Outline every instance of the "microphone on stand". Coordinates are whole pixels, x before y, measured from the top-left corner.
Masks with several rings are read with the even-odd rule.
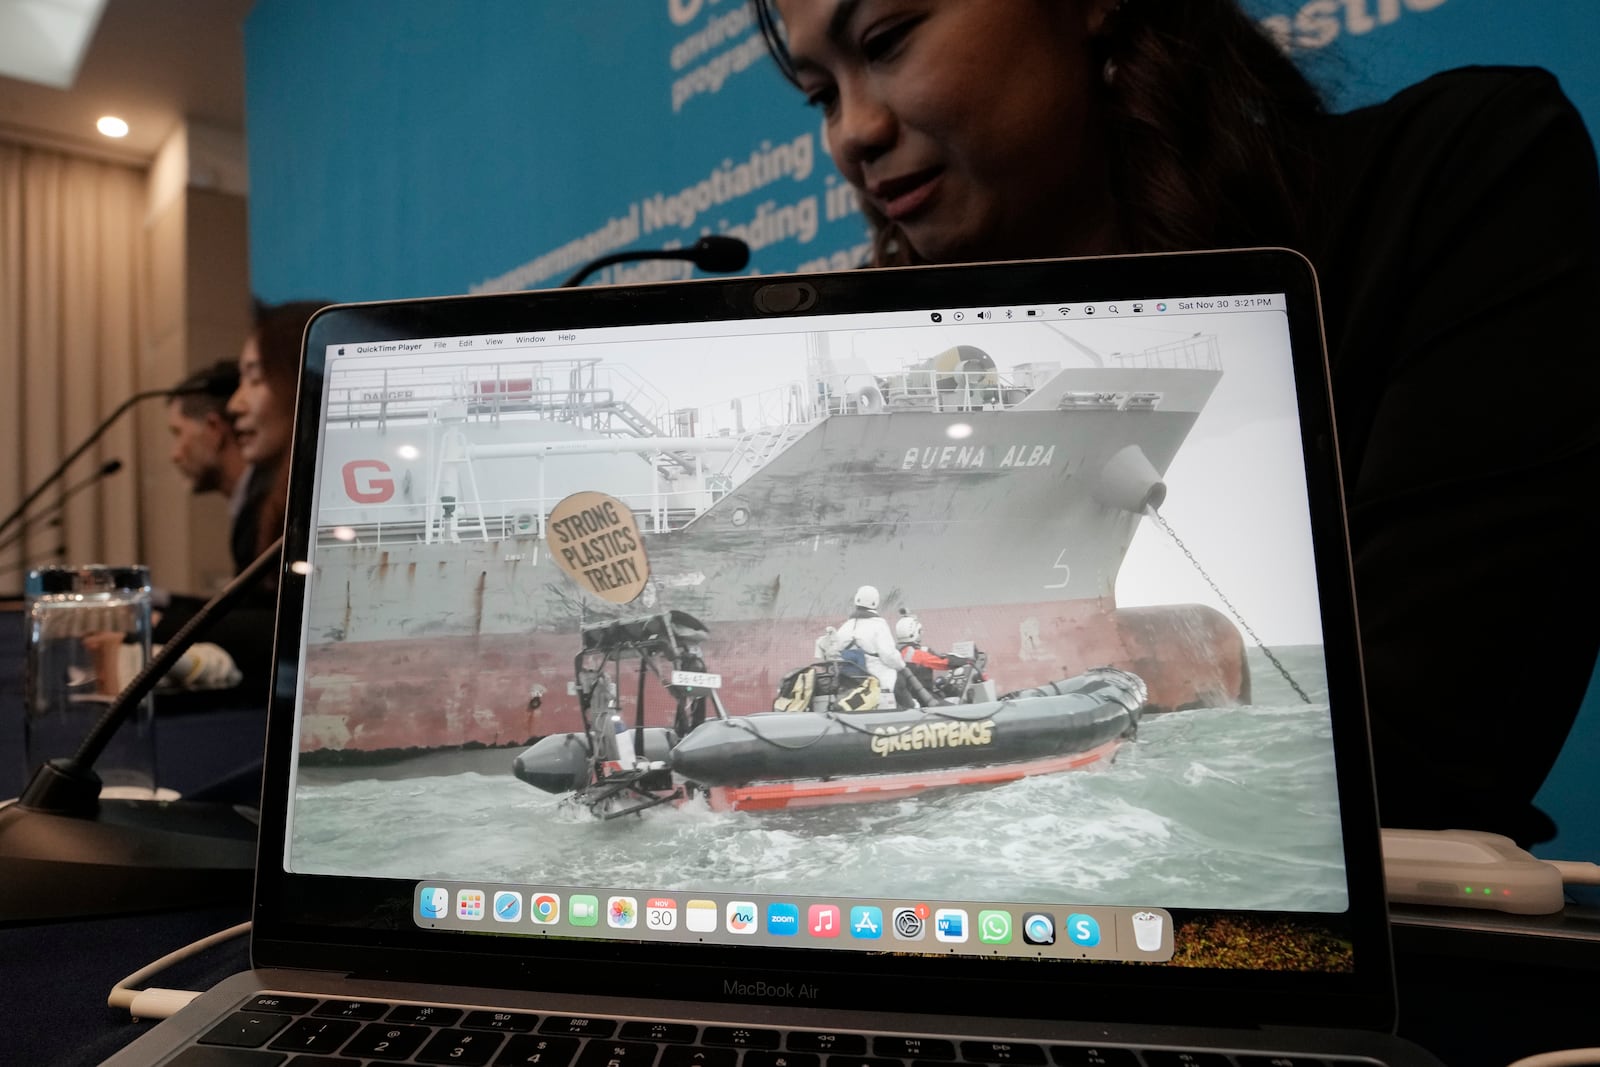
[[[170,400],[183,396],[210,393],[214,387],[207,383],[185,388],[141,391],[130,396],[115,409],[48,475],[24,497],[20,504],[0,521],[0,533],[4,533],[22,517],[30,506],[64,475],[71,464],[92,447],[127,410],[144,400],[160,397]]]
[[[741,239],[725,235],[705,235],[688,248],[678,249],[639,250],[618,252],[597,258],[584,265],[563,283],[562,287],[575,287],[591,274],[607,266],[622,262],[662,259],[681,259],[691,261],[698,269],[710,273],[733,273],[743,269],[749,264],[750,252],[748,244]]]
[[[219,802],[118,800],[101,797],[102,782],[92,767],[111,737],[189,647],[266,573],[281,566],[281,537],[183,625],[114,700],[81,743],[75,756],[52,759],[37,769],[20,797],[0,812],[0,921],[104,915],[236,900],[248,895],[254,873],[257,811]]]
[[[30,529],[39,523],[58,515],[73,496],[121,470],[124,464],[121,459],[112,459],[103,464],[97,471],[66,488],[57,501],[43,511],[25,517],[11,534],[0,541],[0,551],[7,549],[22,539]]]

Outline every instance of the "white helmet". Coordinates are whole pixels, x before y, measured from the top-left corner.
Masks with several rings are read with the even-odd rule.
[[[920,643],[922,625],[915,615],[905,614],[897,622],[895,628],[896,637],[899,641],[915,644]]]
[[[880,603],[880,595],[878,590],[875,586],[863,585],[856,592],[854,599],[854,606],[876,611]]]

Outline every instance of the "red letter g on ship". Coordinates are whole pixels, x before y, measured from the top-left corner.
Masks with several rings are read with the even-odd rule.
[[[372,474],[389,474],[392,470],[386,463],[376,460],[355,460],[345,464],[342,469],[344,488],[349,499],[357,503],[376,504],[386,502],[393,498],[396,486],[394,480],[388,477],[376,477]],[[359,481],[357,475],[363,472],[372,472]]]

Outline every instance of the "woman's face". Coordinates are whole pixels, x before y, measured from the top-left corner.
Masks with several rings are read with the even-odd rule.
[[[801,89],[823,111],[828,146],[841,173],[873,207],[899,226],[917,254],[931,262],[948,262],[1081,254],[1108,250],[1115,227],[1092,104],[1099,71],[1091,61],[1090,42],[1112,0],[774,0],[784,21]]]
[[[274,394],[263,373],[257,341],[254,335],[245,342],[239,360],[240,384],[227,406],[242,455],[251,464],[269,463],[286,455],[290,445],[293,423],[291,410]]]

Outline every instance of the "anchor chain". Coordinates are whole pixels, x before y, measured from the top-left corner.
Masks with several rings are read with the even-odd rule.
[[[1311,704],[1311,699],[1301,686],[1297,683],[1274,653],[1258,636],[1166,520],[1152,507],[1147,507],[1145,511],[1179,548],[1225,606],[1229,612],[1304,703]]]

